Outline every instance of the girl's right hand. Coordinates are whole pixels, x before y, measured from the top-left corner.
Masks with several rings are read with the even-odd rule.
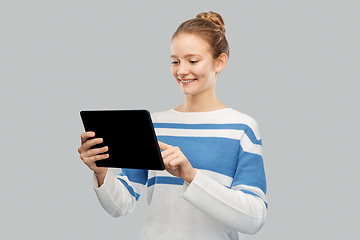
[[[79,154],[80,152],[80,157],[85,164],[92,170],[94,171],[96,175],[102,175],[106,173],[108,169],[105,167],[97,167],[95,161],[105,159],[109,157],[109,154],[103,154],[108,151],[108,147],[107,146],[100,148],[90,148],[93,146],[99,144],[103,142],[103,138],[94,138],[95,134],[94,132],[85,132],[81,134],[81,145],[78,149]],[[92,138],[94,139],[88,139]]]

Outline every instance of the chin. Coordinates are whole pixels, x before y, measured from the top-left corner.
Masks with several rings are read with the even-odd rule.
[[[194,96],[198,93],[196,91],[192,91],[181,89],[182,93],[187,96]]]
[[[191,91],[184,89],[180,88],[181,92],[185,95],[193,95],[193,91]]]

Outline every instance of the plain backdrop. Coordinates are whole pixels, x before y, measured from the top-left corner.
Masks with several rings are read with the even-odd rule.
[[[259,124],[264,146],[264,159],[268,182],[268,195],[269,205],[267,222],[259,233],[243,239],[358,239],[358,216],[360,209],[359,178],[360,64],[360,0],[315,0],[289,1],[285,0],[189,1],[44,1],[29,1],[0,1],[0,109],[1,169],[0,239],[137,239],[147,211],[146,197],[142,197],[134,213],[120,218],[113,218],[102,209],[96,198],[92,185],[92,173],[82,162],[77,151],[83,129],[79,114],[83,109],[147,109],[154,113],[176,107],[183,103],[183,96],[170,73],[170,44],[172,34],[180,23],[196,16],[199,12],[213,10],[223,15],[230,45],[230,58],[227,66],[217,80],[217,96],[226,105],[254,117]]]

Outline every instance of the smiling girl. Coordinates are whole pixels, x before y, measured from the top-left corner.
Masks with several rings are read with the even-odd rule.
[[[163,112],[151,114],[154,124],[166,171],[155,171],[128,169],[123,169],[119,175],[115,176],[106,168],[97,168],[94,161],[108,158],[107,147],[90,149],[103,140],[99,138],[87,139],[96,135],[92,131],[81,134],[82,144],[79,149],[80,157],[89,168],[94,171],[94,188],[100,202],[104,209],[115,218],[132,212],[141,193],[146,187],[149,207],[147,218],[141,233],[140,239],[239,239],[240,233],[253,234],[260,230],[265,221],[267,212],[266,191],[266,181],[262,155],[262,144],[257,123],[249,116],[227,107],[218,100],[215,94],[216,79],[226,65],[229,55],[229,47],[225,35],[224,21],[219,14],[212,12],[198,14],[194,19],[186,21],[180,25],[173,35],[171,45],[171,72],[185,97],[184,103],[176,108]]]

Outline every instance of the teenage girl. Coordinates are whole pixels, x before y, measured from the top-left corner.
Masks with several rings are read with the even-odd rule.
[[[115,218],[132,212],[143,189],[147,187],[147,198],[150,209],[139,239],[217,239],[239,239],[239,232],[253,234],[260,230],[265,221],[267,212],[266,191],[266,181],[262,155],[262,144],[257,123],[249,116],[227,107],[218,100],[215,94],[216,78],[226,65],[229,55],[229,47],[226,38],[223,18],[215,12],[199,13],[194,19],[186,21],[180,25],[173,35],[171,45],[171,72],[185,97],[184,103],[176,108],[163,112],[151,114],[166,170],[167,171],[154,171],[130,169],[122,169],[120,174],[115,176],[106,168],[96,166],[95,161],[108,158],[107,147],[91,149],[91,147],[102,142],[101,138],[88,139],[95,136],[95,132],[86,132],[81,135],[80,157],[89,168],[94,171],[94,189],[103,208]]]

